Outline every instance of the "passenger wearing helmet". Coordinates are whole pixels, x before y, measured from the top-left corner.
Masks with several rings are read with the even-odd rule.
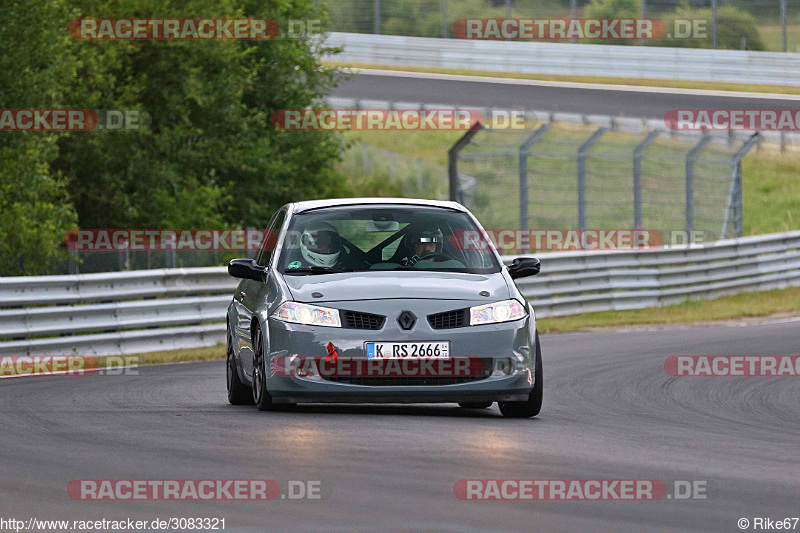
[[[405,266],[412,266],[422,259],[433,254],[442,254],[443,240],[443,235],[440,229],[433,225],[426,225],[411,229],[408,234],[410,248],[408,254],[408,258],[404,263]]]
[[[303,262],[294,261],[288,265],[289,269],[306,267],[311,266],[332,268],[341,266],[344,253],[341,242],[341,238],[335,227],[326,222],[315,222],[305,228],[300,237],[300,249]]]

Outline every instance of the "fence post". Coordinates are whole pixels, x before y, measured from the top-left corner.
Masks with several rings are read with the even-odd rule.
[[[577,10],[577,0],[570,0],[570,18],[575,19],[579,18],[578,17]],[[577,44],[579,42],[577,38],[573,38],[572,41],[573,44]]]
[[[685,165],[686,173],[686,203],[685,208],[686,214],[686,231],[689,244],[693,244],[692,232],[694,228],[694,177],[693,173],[695,160],[700,151],[710,142],[711,137],[706,134],[700,140],[687,154]]]
[[[463,201],[459,183],[457,166],[458,156],[461,150],[466,146],[482,127],[482,124],[476,122],[448,151],[448,165],[449,187],[449,199],[452,201]]]
[[[734,230],[737,237],[743,237],[743,213],[742,170],[741,159],[737,164],[735,170],[735,179],[736,189],[734,208]]]
[[[523,143],[519,149],[519,184],[520,206],[520,229],[528,229],[528,192],[527,173],[528,153],[531,147],[542,138],[553,125],[549,123],[543,125],[535,130]]]
[[[734,232],[738,238],[743,236],[742,190],[742,171],[741,162],[744,157],[760,139],[759,132],[755,132],[734,154],[731,160],[732,169],[733,168],[722,228],[720,234],[720,239],[724,239],[726,236],[731,214],[733,211],[733,218]]]
[[[75,250],[69,250],[68,273],[71,274],[79,274],[79,253],[76,248]]]
[[[712,12],[712,48],[717,50],[717,0],[711,0]]]
[[[786,4],[786,0],[780,0],[780,11],[782,31],[782,49],[785,54],[788,50],[787,41],[787,21]]]
[[[173,249],[174,250],[166,250],[166,268],[175,268],[177,265],[177,251]]]
[[[370,169],[370,165],[368,148],[366,144],[362,144],[362,170],[365,175],[369,174]]]
[[[633,153],[633,182],[634,204],[634,229],[641,229],[642,225],[642,216],[641,205],[642,201],[641,188],[641,163],[644,151],[653,143],[661,132],[655,129],[636,147]]]
[[[647,17],[647,11],[646,0],[641,0],[640,13],[640,18],[642,19],[646,19]],[[643,38],[640,42],[641,47],[642,46],[646,46],[647,44],[647,40]]]
[[[130,252],[128,246],[123,250],[118,250],[119,271],[129,270],[130,264]],[[126,245],[130,244],[126,242]]]
[[[447,10],[447,0],[440,0],[441,24],[442,38],[447,39],[449,35],[448,21]]]
[[[373,34],[380,34],[381,32],[380,1],[381,0],[373,0]]]
[[[609,128],[600,127],[587,139],[579,149],[577,155],[578,181],[578,223],[580,231],[586,229],[586,200],[585,196],[586,180],[585,174],[586,168],[586,158],[589,150],[593,147],[603,134],[607,132]]]

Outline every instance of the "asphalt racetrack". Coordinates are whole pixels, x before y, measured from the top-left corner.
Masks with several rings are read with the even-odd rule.
[[[250,406],[231,406],[226,401],[224,361],[141,367],[136,375],[68,377],[31,377],[0,380],[0,450],[0,517],[65,520],[190,517],[226,518],[226,531],[405,530],[460,531],[740,531],[736,521],[758,517],[778,519],[800,516],[800,377],[670,377],[662,366],[669,355],[791,355],[800,353],[800,321],[791,319],[757,324],[546,335],[542,337],[545,378],[545,405],[538,419],[501,418],[496,405],[487,410],[466,410],[450,404],[404,405],[301,405],[293,411],[263,413]],[[323,498],[311,501],[73,501],[66,491],[70,480],[83,479],[275,479],[283,486],[290,480],[320,480]],[[642,501],[460,501],[452,491],[457,480],[474,478],[549,479],[661,479],[671,494],[675,480],[706,482],[706,499]]]
[[[340,77],[339,86],[330,91],[332,96],[387,101],[488,107],[502,109],[528,109],[545,111],[663,119],[667,111],[678,109],[796,109],[800,100],[799,95],[748,95],[704,90],[700,91],[675,89],[650,88],[539,82],[527,80],[499,80],[495,82],[471,76],[453,76],[376,70],[365,72],[347,79]]]

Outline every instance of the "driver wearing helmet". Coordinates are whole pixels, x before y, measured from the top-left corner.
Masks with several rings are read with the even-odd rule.
[[[303,231],[300,237],[300,249],[303,262],[295,261],[289,264],[290,269],[310,266],[332,268],[341,266],[344,253],[342,247],[341,238],[335,227],[326,222],[315,222],[308,225]]]
[[[409,233],[409,237],[410,249],[408,255],[408,259],[404,262],[404,266],[412,266],[420,260],[432,254],[441,254],[443,245],[443,235],[440,229],[434,225],[427,225],[412,229]]]

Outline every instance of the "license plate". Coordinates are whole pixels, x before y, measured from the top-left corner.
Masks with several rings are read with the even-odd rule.
[[[450,359],[449,341],[445,342],[369,342],[365,343],[367,355],[367,359],[393,359],[408,358],[431,359]]]

